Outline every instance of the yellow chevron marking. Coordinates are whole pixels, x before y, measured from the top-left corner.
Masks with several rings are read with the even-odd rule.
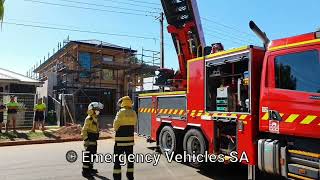
[[[155,109],[153,107],[151,112],[154,113],[155,111]]]
[[[148,108],[148,113],[152,112],[151,111],[151,108]]]
[[[197,110],[192,110],[191,114],[190,115],[190,116],[194,116],[196,111]]]
[[[163,114],[167,114],[168,110],[169,109],[164,109],[164,110]]]
[[[247,124],[247,121],[243,121],[243,124]]]
[[[224,114],[222,114],[220,115],[224,117],[228,115],[226,113],[222,113]]]
[[[143,108],[141,108],[140,107],[139,112],[142,112],[143,110]]]
[[[217,113],[213,113],[212,116],[212,117],[217,116],[219,115]]]
[[[235,117],[238,115],[236,114],[232,114],[229,116]]]
[[[241,115],[239,118],[240,120],[244,120],[247,116],[248,115]]]
[[[199,110],[196,116],[198,117],[202,115],[203,111],[204,110]]]
[[[162,114],[163,110],[164,109],[160,109],[159,113]]]
[[[184,110],[180,110],[179,115],[182,115],[184,112]]]
[[[269,118],[269,113],[267,111],[267,114],[266,112],[262,118],[262,120],[268,120]]]
[[[284,113],[279,113],[282,118],[284,115]]]
[[[171,114],[173,110],[174,109],[170,109],[168,113],[169,114]]]
[[[144,112],[147,113],[149,108],[145,108]]]
[[[298,114],[291,114],[285,121],[285,122],[290,123],[294,122],[299,116]]]
[[[206,116],[210,116],[210,113],[209,112],[205,112],[204,116],[205,115]]]
[[[298,150],[289,150],[287,151],[293,154],[295,154],[307,156],[316,158],[320,158],[320,154],[309,152],[302,151]]]
[[[300,124],[309,124],[314,121],[317,117],[318,116],[309,115],[301,121]]]
[[[175,109],[173,113],[172,114],[176,115],[178,113],[178,109]]]

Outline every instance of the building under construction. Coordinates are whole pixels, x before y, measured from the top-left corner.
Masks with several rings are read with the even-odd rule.
[[[44,81],[44,86],[39,91],[40,96],[49,97],[49,103],[58,104],[63,105],[60,110],[55,107],[56,113],[64,120],[61,122],[73,122],[78,119],[82,119],[86,114],[87,105],[93,101],[98,101],[103,103],[105,107],[101,113],[104,115],[114,115],[116,112],[116,103],[119,98],[125,95],[132,95],[137,86],[142,86],[144,77],[152,76],[154,72],[159,66],[159,53],[154,51],[142,50],[142,54],[137,54],[137,51],[130,48],[123,47],[112,44],[94,40],[87,41],[67,41],[50,57],[33,70],[38,76],[41,81]]]

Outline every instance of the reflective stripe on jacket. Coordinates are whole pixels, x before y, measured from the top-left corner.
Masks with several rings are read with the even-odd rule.
[[[135,111],[131,109],[123,108],[117,113],[113,126],[116,133],[115,138],[116,147],[117,146],[130,146],[134,145],[134,128],[137,122],[137,116]]]

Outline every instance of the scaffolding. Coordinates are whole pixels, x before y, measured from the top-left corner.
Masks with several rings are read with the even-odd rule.
[[[106,114],[115,114],[116,110],[116,103],[117,99],[124,95],[132,95],[136,86],[141,86],[143,83],[143,78],[147,77],[154,76],[154,71],[158,69],[160,65],[160,52],[141,48],[143,49],[139,55],[136,51],[129,49],[123,49],[113,56],[118,55],[122,57],[122,61],[104,61],[105,54],[103,52],[108,44],[101,42],[92,47],[97,53],[91,53],[92,57],[91,61],[100,63],[91,63],[89,68],[87,69],[82,66],[79,60],[79,46],[72,46],[76,48],[65,48],[68,43],[67,41],[62,49],[63,50],[57,59],[55,64],[51,70],[57,73],[57,83],[54,87],[52,97],[56,102],[59,101],[61,108],[52,108],[55,109],[59,109],[61,113],[55,113],[60,115],[59,119],[60,125],[65,125],[69,123],[77,123],[85,117],[88,104],[93,101],[101,101],[108,102],[107,109],[105,110]],[[103,81],[104,70],[112,71],[112,80],[109,82]],[[80,76],[86,74],[85,78]],[[44,79],[41,75],[39,79]]]

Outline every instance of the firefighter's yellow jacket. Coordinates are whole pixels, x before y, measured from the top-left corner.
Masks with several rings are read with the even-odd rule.
[[[121,108],[123,109],[120,109],[115,118],[113,125],[114,131],[118,131],[119,127],[122,126],[126,126],[126,125],[130,126],[135,126],[137,122],[137,115],[135,111],[131,109]]]
[[[91,144],[93,145],[97,143],[94,141],[98,140],[99,136],[99,123],[97,118],[93,116],[87,116],[85,120],[84,125],[81,132],[81,135],[84,141],[86,141],[85,144],[86,145]]]
[[[129,108],[122,108],[117,114],[114,121],[113,128],[114,126],[114,131],[116,132],[115,139],[116,146],[130,146],[134,145],[134,128],[137,122],[137,116],[135,111]]]

